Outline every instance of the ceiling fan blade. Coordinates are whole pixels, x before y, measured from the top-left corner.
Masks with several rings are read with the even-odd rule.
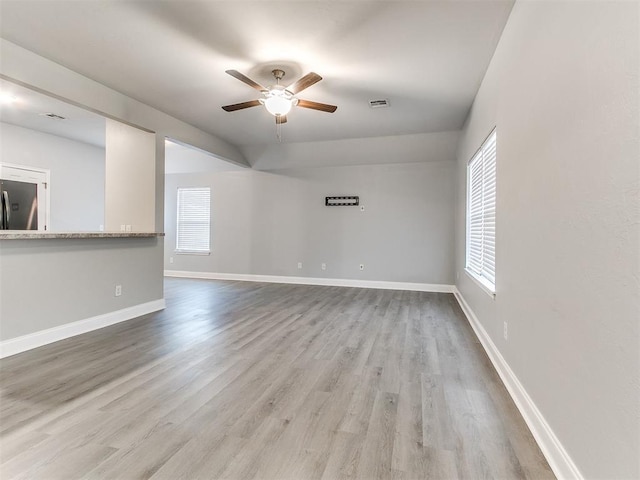
[[[283,124],[287,122],[287,118],[286,115],[277,115],[279,116],[275,116],[276,125],[277,124]]]
[[[305,100],[299,99],[297,106],[326,112],[331,113],[336,112],[337,106],[326,104]]]
[[[267,90],[267,89],[236,70],[227,70],[226,73],[239,80],[243,82],[253,88],[261,92]]]
[[[301,78],[285,89],[294,94],[294,95],[307,88],[322,80],[322,77],[316,73],[311,72]]]
[[[228,112],[231,112],[256,106],[260,106],[260,102],[257,100],[253,100],[249,101],[236,104],[228,105],[222,107],[222,109]]]

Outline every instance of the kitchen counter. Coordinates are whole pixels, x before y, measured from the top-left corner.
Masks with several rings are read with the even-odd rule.
[[[163,237],[165,233],[141,232],[57,232],[8,230],[6,231],[0,231],[0,240],[18,240],[41,239],[80,239],[103,238],[144,238]]]

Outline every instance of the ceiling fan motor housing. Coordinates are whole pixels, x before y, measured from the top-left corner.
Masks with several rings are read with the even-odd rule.
[[[285,76],[285,72],[283,70],[279,69],[275,69],[271,71],[273,75],[276,79],[278,83]]]

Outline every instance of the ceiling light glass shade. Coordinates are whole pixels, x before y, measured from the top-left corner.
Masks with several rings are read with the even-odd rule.
[[[292,102],[291,100],[278,95],[274,95],[264,100],[264,104],[268,112],[275,116],[285,115],[291,110],[292,106]]]

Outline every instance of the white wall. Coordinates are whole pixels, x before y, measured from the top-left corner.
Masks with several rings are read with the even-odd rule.
[[[571,476],[571,460],[585,479],[640,479],[640,391],[640,340],[639,131],[639,96],[640,3],[634,2],[520,2],[516,4],[478,94],[463,133],[458,156],[457,287],[569,456],[563,472]],[[464,272],[465,165],[495,125],[497,129],[497,256],[496,297],[493,301]],[[502,337],[503,322],[508,322],[508,341]]]
[[[50,170],[50,231],[98,231],[100,226],[104,224],[104,192],[105,170],[105,152],[102,148],[49,134],[0,122],[0,162],[41,168]]]
[[[166,192],[165,224],[167,233],[165,245],[165,264],[167,269],[185,271],[271,275],[409,282],[449,285],[453,283],[454,191],[455,161],[429,162],[381,165],[286,169],[269,172],[245,171],[168,175],[165,182]],[[179,186],[210,186],[212,191],[212,252],[210,256],[175,255],[176,191]],[[364,212],[357,207],[324,207],[325,196],[359,195]],[[298,261],[303,263],[303,269],[296,268]],[[327,270],[321,270],[321,263],[326,263]],[[358,270],[361,263],[365,265],[364,271]]]
[[[105,206],[105,231],[120,231],[122,225],[131,226],[131,232],[155,232],[155,210],[156,206],[155,191],[156,169],[155,139],[153,134],[138,129],[110,119],[106,119]]]

